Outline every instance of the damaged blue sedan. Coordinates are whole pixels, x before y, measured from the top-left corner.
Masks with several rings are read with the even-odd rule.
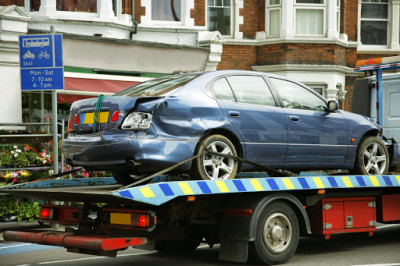
[[[284,77],[260,72],[231,70],[175,75],[151,80],[129,88],[112,96],[87,99],[74,102],[71,107],[68,130],[69,134],[63,143],[63,149],[68,165],[81,166],[88,170],[111,170],[115,179],[122,184],[128,184],[146,174],[154,173],[183,161],[195,155],[202,155],[174,169],[178,173],[187,173],[193,178],[209,180],[232,179],[239,171],[256,171],[260,169],[251,164],[243,163],[232,158],[204,152],[208,150],[222,154],[240,157],[267,167],[294,171],[324,169],[348,169],[359,174],[385,174],[395,158],[394,145],[382,138],[380,127],[366,117],[339,110],[337,101],[328,101],[311,89],[300,83]]]

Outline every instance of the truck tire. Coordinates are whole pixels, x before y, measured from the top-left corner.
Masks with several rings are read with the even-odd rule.
[[[204,180],[213,180],[232,179],[235,177],[238,167],[238,162],[233,159],[215,155],[211,154],[206,154],[201,156],[194,161],[192,169],[192,175],[195,177],[200,178]],[[235,147],[231,141],[226,137],[218,134],[216,135],[211,135],[201,140],[197,148],[196,147],[195,155],[201,154],[209,149],[214,152],[223,153],[228,155],[237,156],[237,152]]]
[[[298,245],[299,237],[299,225],[297,217],[292,208],[288,204],[278,201],[270,204],[262,211],[257,221],[256,230],[255,241],[250,243],[249,250],[249,259],[255,263],[266,264],[279,264],[287,262],[295,253]]]
[[[357,150],[353,172],[357,174],[368,175],[373,174],[378,175],[382,175],[387,173],[389,165],[389,154],[387,148],[381,139],[377,137],[373,136],[369,136],[364,138],[361,140]]]

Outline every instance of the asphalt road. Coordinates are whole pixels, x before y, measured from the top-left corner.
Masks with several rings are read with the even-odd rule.
[[[366,233],[334,235],[330,240],[326,240],[319,238],[301,238],[299,246],[295,256],[285,265],[350,265],[389,266],[400,265],[400,225],[380,225],[377,231],[372,238]],[[119,253],[118,258],[110,258],[93,256],[80,254],[68,253],[65,249],[26,243],[12,243],[4,242],[0,244],[0,265],[4,266],[9,265],[72,265],[76,266],[81,265],[145,265],[149,265],[153,266],[160,265],[236,265],[233,263],[218,261],[218,255],[219,245],[214,246],[212,249],[205,245],[200,246],[194,253],[189,254],[167,255],[156,252],[152,252],[137,250],[131,248]]]

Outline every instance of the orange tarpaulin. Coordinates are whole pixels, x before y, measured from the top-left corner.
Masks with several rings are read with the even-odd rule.
[[[76,78],[64,77],[64,90],[69,92],[65,95],[61,90],[57,95],[57,103],[71,103],[77,100],[88,98],[98,97],[94,95],[80,95],[84,92],[111,93],[115,93],[123,90],[134,85],[140,82],[128,81],[110,80],[94,79],[90,79]],[[76,91],[76,94],[71,94],[70,95],[71,91]]]

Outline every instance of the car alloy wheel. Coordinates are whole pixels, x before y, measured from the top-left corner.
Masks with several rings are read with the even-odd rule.
[[[356,159],[355,163],[355,167],[358,173],[367,175],[372,174],[379,175],[386,174],[388,170],[389,162],[389,158],[388,151],[385,145],[382,140],[377,137],[367,137],[362,140],[357,151]]]
[[[194,175],[200,177],[201,179],[208,180],[233,179],[236,174],[238,166],[238,162],[233,159],[213,154],[204,154],[198,158],[195,162],[194,169]],[[229,139],[224,136],[220,135],[211,135],[202,140],[200,143],[196,154],[200,154],[209,150],[214,152],[228,155],[237,156],[237,153],[235,147]]]

